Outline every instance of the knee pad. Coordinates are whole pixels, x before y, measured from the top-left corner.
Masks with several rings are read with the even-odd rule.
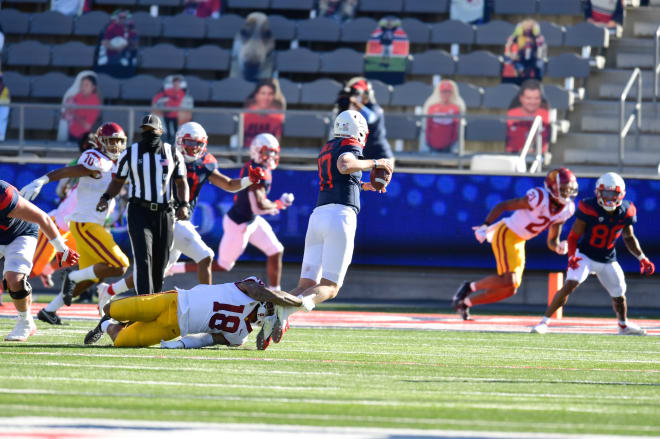
[[[20,300],[25,298],[29,296],[32,292],[32,288],[30,284],[27,279],[25,275],[21,281],[21,289],[17,291],[11,291],[8,287],[8,283],[7,285],[6,279],[3,279],[3,285],[4,289],[8,292],[11,298],[15,300]]]

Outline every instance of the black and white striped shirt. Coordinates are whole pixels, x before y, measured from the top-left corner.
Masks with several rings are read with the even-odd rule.
[[[117,177],[124,179],[129,178],[131,183],[130,198],[136,198],[146,202],[163,204],[173,201],[172,188],[172,178],[177,177],[186,178],[186,167],[181,153],[168,143],[164,143],[159,152],[155,152],[145,147],[140,147],[139,143],[134,143],[123,152],[118,160]]]

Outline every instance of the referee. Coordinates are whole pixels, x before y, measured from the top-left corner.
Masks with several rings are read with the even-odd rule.
[[[131,185],[128,209],[128,230],[133,253],[135,287],[138,294],[149,294],[162,291],[163,278],[173,239],[174,220],[173,209],[172,178],[176,187],[176,199],[181,200],[176,207],[176,218],[184,221],[190,217],[189,194],[184,159],[175,147],[162,141],[163,129],[162,122],[158,116],[150,114],[143,118],[141,126],[141,141],[133,144],[122,153],[118,160],[117,173],[100,199],[96,207],[97,211],[106,211],[109,201],[119,193],[127,178],[130,178]]]

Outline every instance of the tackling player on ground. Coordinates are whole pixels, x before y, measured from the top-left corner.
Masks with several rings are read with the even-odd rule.
[[[367,122],[361,114],[351,109],[339,114],[334,123],[334,138],[323,147],[318,157],[318,168],[320,183],[317,205],[310,217],[305,239],[305,247],[299,285],[290,293],[305,298],[311,297],[316,304],[332,299],[336,296],[343,283],[345,275],[352,258],[357,221],[357,215],[360,209],[360,190],[375,190],[370,183],[361,183],[362,171],[373,170],[379,167],[393,173],[393,165],[389,159],[363,160],[362,152],[368,135]],[[288,317],[299,308],[277,305],[275,318],[268,318],[257,337],[257,349],[266,349],[271,341],[279,342],[288,327]]]
[[[595,273],[601,283],[612,298],[612,305],[618,319],[619,335],[645,335],[646,331],[635,324],[627,320],[626,284],[624,274],[616,258],[615,242],[622,234],[626,248],[640,261],[640,272],[646,275],[652,275],[655,269],[654,264],[645,256],[633,231],[633,226],[636,222],[636,208],[631,201],[625,200],[625,182],[618,174],[610,172],[603,175],[596,182],[595,197],[585,199],[579,202],[576,218],[568,237],[568,270],[565,284],[555,295],[541,322],[532,328],[532,332],[542,334],[547,332],[551,317],[555,311],[566,304],[568,297],[591,273]]]
[[[501,202],[492,209],[481,226],[473,227],[476,239],[482,244],[486,239],[491,243],[497,266],[497,275],[493,275],[474,282],[464,282],[453,297],[452,305],[465,321],[469,319],[469,308],[476,305],[498,302],[515,294],[521,284],[525,263],[525,242],[535,237],[548,228],[547,245],[549,249],[563,256],[568,252],[567,241],[560,241],[560,235],[563,224],[574,214],[575,208],[573,200],[578,191],[577,181],[573,173],[565,168],[559,168],[549,172],[546,177],[544,187],[536,187],[528,190],[526,196]],[[506,211],[515,211],[512,215],[494,224],[495,220]],[[473,296],[472,293],[485,290]]]

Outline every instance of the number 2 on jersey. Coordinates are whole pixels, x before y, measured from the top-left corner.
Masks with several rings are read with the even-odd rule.
[[[238,306],[234,305],[225,304],[217,302],[213,302],[213,310],[215,313],[211,317],[209,321],[209,328],[218,330],[229,333],[234,333],[239,329],[240,323],[240,318],[235,315],[229,315],[220,313],[217,311],[226,311],[239,314],[243,314],[244,306],[242,305]]]
[[[547,228],[548,224],[550,220],[548,217],[544,216],[539,216],[539,218],[537,218],[541,221],[537,223],[532,223],[528,224],[525,228],[527,230],[531,233],[538,234],[540,233]]]

